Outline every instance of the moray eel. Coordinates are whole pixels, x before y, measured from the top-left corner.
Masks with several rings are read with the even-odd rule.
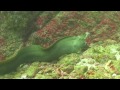
[[[25,47],[18,51],[18,53],[13,57],[7,60],[5,60],[1,62],[0,63],[0,74],[4,74],[9,73],[16,70],[18,66],[22,65],[20,64],[35,62],[33,61],[49,62],[54,60],[58,60],[59,57],[65,54],[75,53],[79,51],[86,51],[84,50],[88,48],[88,45],[87,45],[85,40],[87,37],[89,33],[88,32],[84,34],[79,36],[70,36],[63,38],[59,40],[55,43],[49,47],[48,48],[44,48],[39,45],[33,45],[26,47]]]

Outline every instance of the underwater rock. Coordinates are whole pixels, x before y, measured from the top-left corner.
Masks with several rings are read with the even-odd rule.
[[[38,71],[39,71],[39,66],[38,68],[39,63],[37,62],[33,63],[32,64],[29,68],[28,67],[24,74],[24,76],[25,76],[29,78],[33,78]]]

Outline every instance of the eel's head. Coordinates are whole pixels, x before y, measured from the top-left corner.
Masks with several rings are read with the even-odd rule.
[[[87,32],[85,34],[78,36],[80,40],[81,39],[86,40],[86,39],[90,34],[91,33]]]
[[[79,45],[80,43],[79,47],[80,46],[82,51],[84,51],[89,48],[89,47],[86,41],[87,37],[91,34],[88,32],[85,33],[85,34],[78,36],[79,40]]]

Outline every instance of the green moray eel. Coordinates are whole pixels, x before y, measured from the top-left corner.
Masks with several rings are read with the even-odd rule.
[[[44,48],[39,45],[33,45],[26,47],[25,47],[18,51],[18,53],[13,57],[7,60],[5,60],[1,62],[0,63],[0,74],[4,74],[9,73],[16,70],[18,66],[22,65],[20,64],[35,62],[33,61],[49,62],[54,60],[58,60],[59,57],[65,54],[75,53],[79,51],[83,51],[88,48],[88,45],[87,45],[85,40],[89,33],[88,32],[84,34],[79,36],[71,36],[63,38],[59,40],[48,48]]]

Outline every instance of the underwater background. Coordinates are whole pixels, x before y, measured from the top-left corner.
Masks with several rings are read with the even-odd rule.
[[[56,60],[53,59],[51,62],[40,62],[36,60],[36,61],[29,63],[22,64],[22,63],[18,66],[16,71],[8,73],[1,75],[0,76],[1,79],[119,79],[120,77],[120,21],[120,12],[118,11],[0,11],[0,65],[1,71],[7,68],[4,65],[5,60],[9,60],[9,58],[15,57],[19,51],[25,48],[26,47],[33,45],[39,45],[44,48],[50,48],[48,47],[54,48],[54,43],[63,38],[67,36],[79,36],[83,35],[87,32],[91,34],[84,39],[86,40],[81,40],[81,43],[86,42],[89,47],[85,49],[82,53],[73,53],[67,54],[67,53],[62,55]],[[54,49],[57,50],[55,54],[46,54],[46,58],[49,55],[58,55],[61,49],[60,50],[58,49]],[[61,46],[63,50],[68,47],[66,47],[62,46],[62,43]],[[12,67],[16,65],[11,62]],[[27,54],[27,50],[26,52],[22,53],[23,54]],[[81,47],[84,47],[83,43]],[[73,45],[72,41],[70,44]],[[71,46],[69,49],[72,50]],[[27,58],[23,60],[25,61]],[[34,58],[37,59],[39,58]]]

